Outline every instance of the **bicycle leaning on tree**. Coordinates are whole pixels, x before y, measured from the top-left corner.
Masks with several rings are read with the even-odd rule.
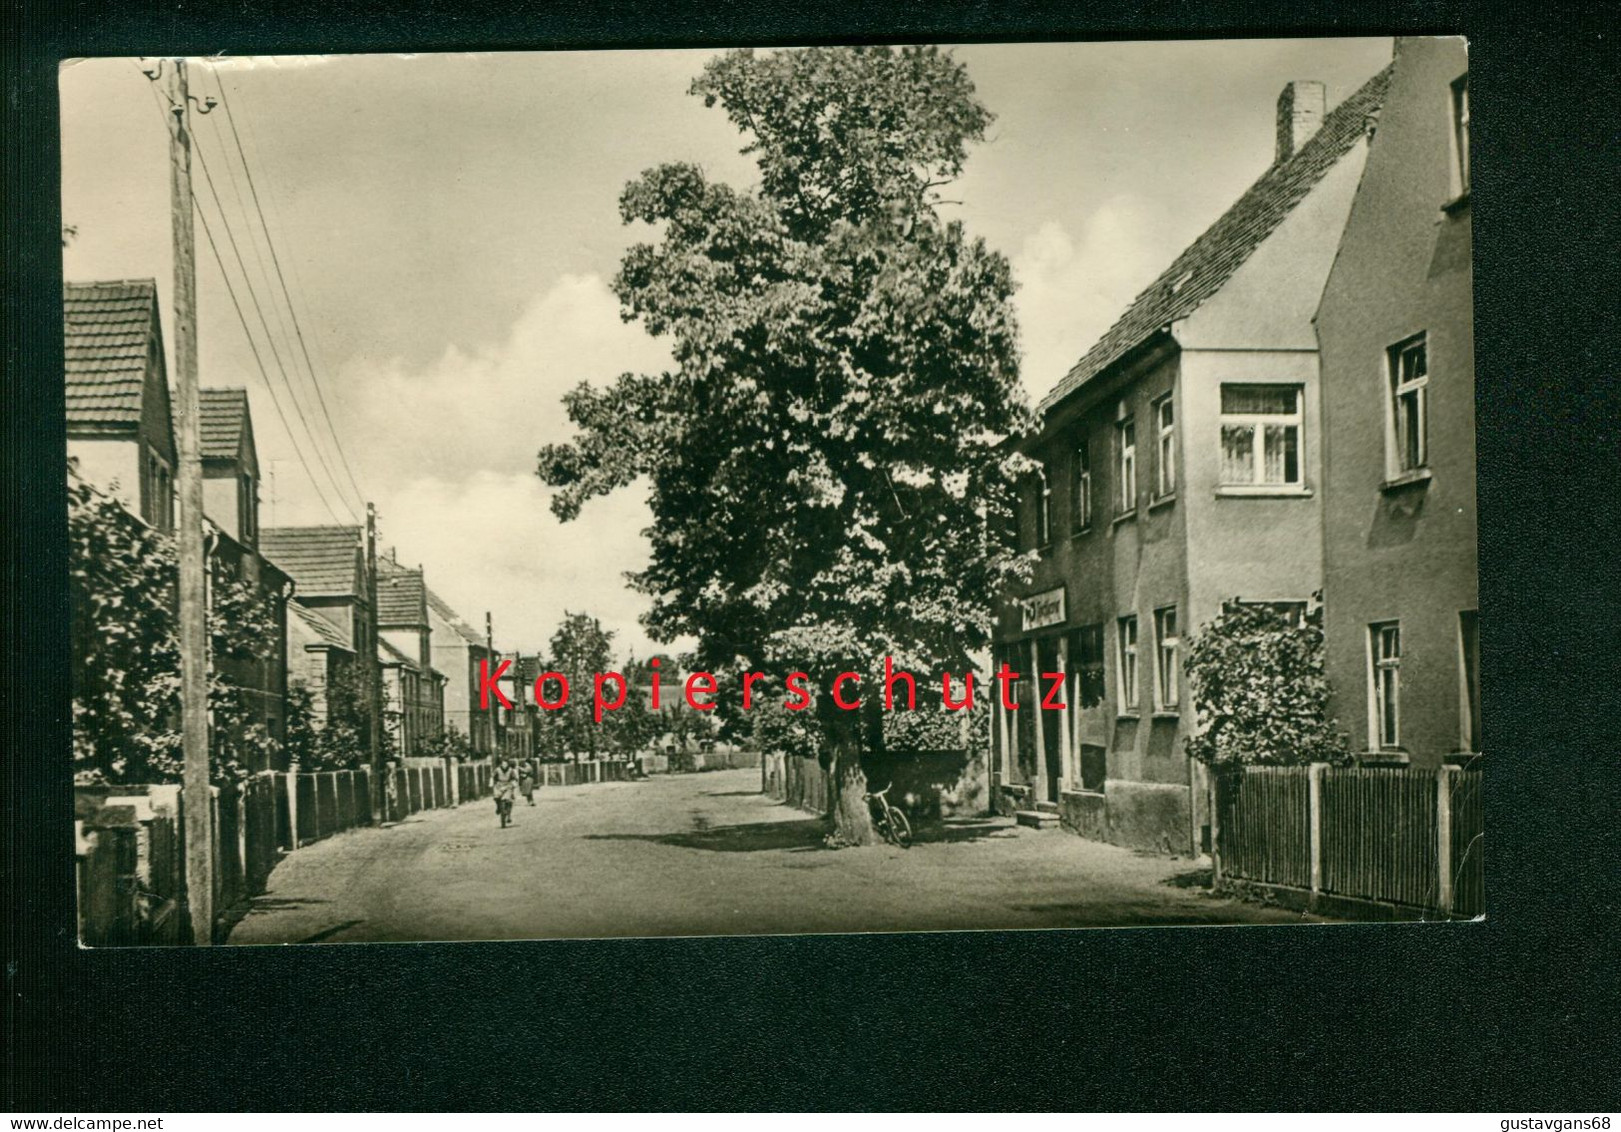
[[[892,782],[881,790],[864,795],[871,808],[873,826],[887,842],[902,848],[908,848],[912,842],[912,831],[909,821],[904,812],[892,805],[887,798]]]

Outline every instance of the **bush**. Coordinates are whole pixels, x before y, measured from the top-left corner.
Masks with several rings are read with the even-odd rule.
[[[1346,737],[1326,715],[1330,686],[1324,674],[1321,606],[1304,614],[1298,621],[1276,607],[1233,601],[1225,603],[1221,614],[1193,635],[1188,644],[1187,665],[1201,733],[1188,740],[1189,755],[1217,769],[1248,765],[1296,765],[1317,762],[1341,763],[1349,761]]]

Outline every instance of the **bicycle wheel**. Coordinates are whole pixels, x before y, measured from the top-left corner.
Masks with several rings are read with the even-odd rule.
[[[909,847],[912,842],[912,832],[909,821],[904,812],[898,809],[891,809],[888,825],[888,831],[890,839],[895,845],[904,849]]]

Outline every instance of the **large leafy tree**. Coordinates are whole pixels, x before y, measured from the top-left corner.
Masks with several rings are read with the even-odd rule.
[[[71,603],[74,773],[77,782],[124,784],[178,782],[183,770],[178,631],[178,559],[174,538],[140,521],[113,498],[71,472],[68,483],[69,587]],[[239,780],[253,763],[266,761],[276,744],[262,724],[253,721],[242,691],[216,669],[219,660],[253,661],[275,653],[280,629],[269,600],[250,586],[218,571],[212,580],[207,618],[214,669],[209,672],[210,766],[215,782]]]
[[[541,451],[539,469],[560,518],[574,519],[585,501],[645,477],[651,482],[651,563],[632,582],[653,600],[644,622],[655,639],[696,638],[696,663],[706,670],[810,674],[822,749],[838,781],[832,815],[840,840],[871,841],[861,754],[882,742],[875,681],[883,657],[920,672],[965,668],[990,637],[993,599],[1020,566],[1003,541],[1021,463],[1001,442],[1029,421],[1018,387],[1011,273],[1007,261],[938,213],[938,190],[961,173],[968,149],[992,121],[960,63],[933,47],[731,51],[711,61],[690,89],[737,124],[760,168],[759,188],[745,191],[709,180],[695,164],[668,164],[644,172],[620,196],[622,219],[658,226],[659,238],[630,248],[614,283],[625,317],[672,341],[672,372],[623,376],[606,390],[579,385],[564,400],[579,436]],[[832,679],[845,670],[864,674],[861,711],[843,711],[828,694]]]
[[[958,61],[931,46],[721,54],[691,86],[738,125],[760,166],[760,186],[749,192],[711,181],[693,164],[660,165],[628,184],[618,201],[624,221],[657,225],[661,237],[628,250],[614,285],[626,317],[671,340],[676,367],[666,373],[621,376],[609,389],[575,388],[563,401],[580,432],[573,442],[541,450],[540,468],[559,518],[573,519],[587,500],[645,477],[650,483],[652,562],[631,581],[653,600],[644,624],[657,640],[695,637],[700,668],[811,674],[822,749],[838,781],[832,817],[841,841],[870,842],[862,753],[883,743],[878,701],[870,676],[887,656],[916,671],[962,670],[989,640],[993,598],[1021,567],[1004,541],[1021,463],[1001,442],[1029,422],[1018,388],[1012,276],[1006,260],[939,214],[939,189],[960,175],[969,143],[983,138],[991,118]],[[839,709],[829,687],[842,670],[868,675],[859,712]]]

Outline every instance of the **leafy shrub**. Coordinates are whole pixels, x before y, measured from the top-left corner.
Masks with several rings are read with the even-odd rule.
[[[1330,686],[1324,674],[1321,605],[1296,620],[1279,608],[1234,600],[1224,603],[1222,613],[1192,636],[1187,648],[1187,667],[1202,731],[1186,745],[1189,755],[1218,769],[1252,764],[1279,765],[1349,761],[1346,737],[1326,715]]]

